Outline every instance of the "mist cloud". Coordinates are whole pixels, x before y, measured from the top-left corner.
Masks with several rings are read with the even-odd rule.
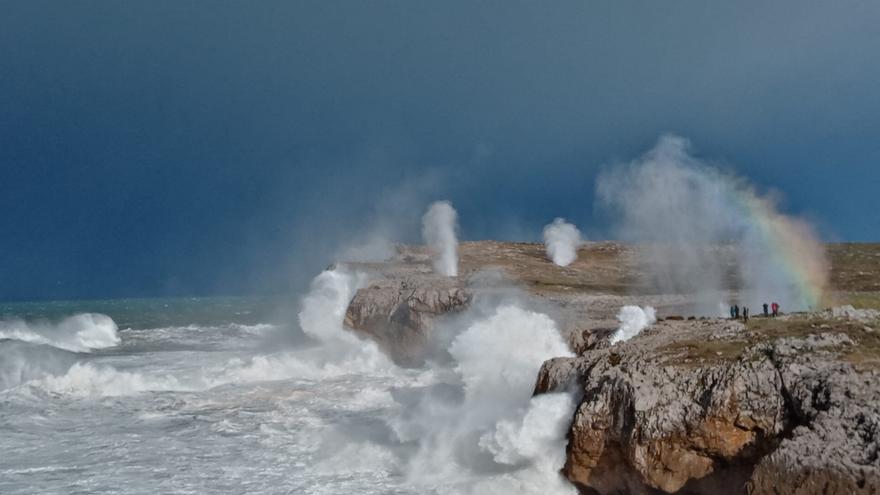
[[[621,238],[643,244],[642,270],[644,281],[650,288],[664,292],[699,294],[695,311],[713,314],[729,291],[738,288],[740,303],[757,306],[762,302],[775,300],[792,309],[804,309],[817,304],[828,273],[823,249],[806,223],[780,213],[771,199],[761,195],[745,180],[691,155],[688,141],[681,137],[668,135],[660,138],[655,147],[638,160],[609,168],[598,177],[596,189],[598,204],[610,211],[615,220],[617,233]]]

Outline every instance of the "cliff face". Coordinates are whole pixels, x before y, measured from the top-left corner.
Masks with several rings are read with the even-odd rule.
[[[880,417],[875,409],[880,402],[880,387],[876,370],[858,368],[858,346],[875,345],[875,337],[858,325],[840,321],[818,324],[830,327],[803,335],[789,335],[798,322],[760,330],[721,321],[662,322],[634,339],[605,349],[588,350],[581,357],[551,360],[544,364],[538,379],[537,392],[575,387],[583,398],[571,425],[565,476],[589,493],[757,493],[780,494],[832,493],[880,493]]]
[[[880,493],[880,312],[848,309],[820,313],[753,320],[746,324],[717,319],[660,321],[629,341],[610,346],[607,340],[617,325],[614,314],[625,304],[653,305],[661,316],[680,314],[690,301],[687,295],[644,294],[634,270],[637,249],[608,243],[589,244],[570,267],[556,267],[545,258],[541,245],[483,242],[461,244],[460,278],[432,275],[428,256],[422,248],[405,247],[388,263],[353,264],[353,268],[373,273],[373,283],[357,292],[345,316],[346,327],[374,338],[400,365],[419,366],[438,318],[465,310],[479,293],[468,281],[485,268],[501,269],[516,284],[554,308],[554,315],[577,358],[556,358],[544,364],[537,379],[536,393],[566,389],[578,394],[580,403],[572,420],[564,474],[585,493],[799,494]],[[880,304],[880,294],[871,290],[880,268],[880,246],[834,246],[830,249],[837,298],[867,304]]]

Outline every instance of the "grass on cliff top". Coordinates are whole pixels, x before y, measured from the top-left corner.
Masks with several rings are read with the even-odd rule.
[[[880,291],[880,243],[837,243],[826,245],[827,252],[831,267],[831,287],[837,290],[868,292],[875,292]]]
[[[803,315],[784,320],[773,318],[758,318],[750,320],[748,328],[761,334],[764,339],[771,339],[785,337],[804,337],[810,334],[833,333],[844,333],[856,344],[852,346],[844,346],[839,349],[839,356],[860,370],[876,369],[880,368],[880,321],[864,322],[834,319],[829,319],[812,315]]]
[[[880,320],[866,323],[855,321],[829,319],[813,315],[796,315],[786,319],[757,317],[750,319],[741,338],[730,340],[685,340],[663,347],[660,351],[670,353],[671,357],[667,364],[692,367],[710,365],[739,360],[747,349],[758,344],[788,337],[805,337],[811,334],[834,333],[844,333],[857,344],[853,346],[844,346],[837,349],[841,359],[852,364],[859,370],[880,369]]]
[[[835,294],[835,305],[842,305],[847,304],[851,305],[857,309],[875,309],[880,310],[880,292],[846,292]]]
[[[687,367],[695,367],[735,361],[739,359],[750,344],[744,340],[687,340],[678,342],[662,347],[659,351],[672,354],[665,364]]]
[[[460,272],[464,275],[491,267],[500,267],[515,279],[523,282],[537,292],[601,292],[613,294],[640,294],[651,293],[650,280],[646,280],[643,266],[644,246],[614,242],[590,242],[579,248],[577,261],[566,267],[555,266],[548,258],[543,244],[536,243],[489,241],[470,241],[459,244]],[[880,308],[880,243],[838,243],[826,245],[830,271],[829,290],[841,293],[843,300],[828,301],[835,304],[852,304],[858,308]],[[728,285],[735,290],[739,283],[736,267],[738,262],[734,251],[721,246],[716,246],[718,264],[728,271]],[[428,250],[423,246],[399,246],[399,250],[412,254],[421,261],[402,262],[429,264]]]

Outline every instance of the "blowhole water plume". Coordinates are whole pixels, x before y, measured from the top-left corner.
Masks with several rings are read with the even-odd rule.
[[[654,308],[649,306],[641,307],[632,305],[622,306],[619,312],[617,318],[620,323],[620,328],[611,336],[610,343],[613,345],[619,342],[626,341],[636,336],[644,329],[656,322],[656,312]]]
[[[433,266],[435,271],[446,276],[452,277],[457,276],[458,267],[457,213],[449,201],[438,201],[432,203],[422,219],[422,231],[424,242],[433,252]]]
[[[544,227],[543,232],[543,237],[546,251],[548,256],[556,265],[563,266],[567,266],[577,259],[577,250],[583,242],[580,232],[575,225],[567,222],[562,218],[557,218],[551,223]]]
[[[678,136],[662,136],[655,147],[638,160],[613,167],[602,173],[597,181],[597,198],[615,217],[618,235],[624,239],[642,244],[644,283],[651,288],[666,293],[696,294],[695,312],[706,315],[715,315],[718,300],[724,300],[731,291],[740,291],[741,304],[759,308],[762,302],[776,301],[793,310],[807,310],[818,306],[827,281],[828,269],[823,248],[806,223],[780,213],[771,199],[762,196],[745,180],[691,155],[688,141]]]

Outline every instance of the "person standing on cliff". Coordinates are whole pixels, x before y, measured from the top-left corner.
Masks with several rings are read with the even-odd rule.
[[[744,322],[747,322],[749,317],[749,311],[748,307],[743,306],[743,316]]]
[[[730,319],[735,319],[735,312],[734,307],[735,306],[731,305],[729,310],[730,314]]]
[[[772,316],[775,317],[777,317],[779,312],[780,307],[778,303],[774,302],[771,305],[772,312]]]
[[[740,309],[738,305],[734,305],[734,319],[739,319]]]
[[[769,307],[767,303],[763,303],[763,314],[765,318],[769,316]]]

